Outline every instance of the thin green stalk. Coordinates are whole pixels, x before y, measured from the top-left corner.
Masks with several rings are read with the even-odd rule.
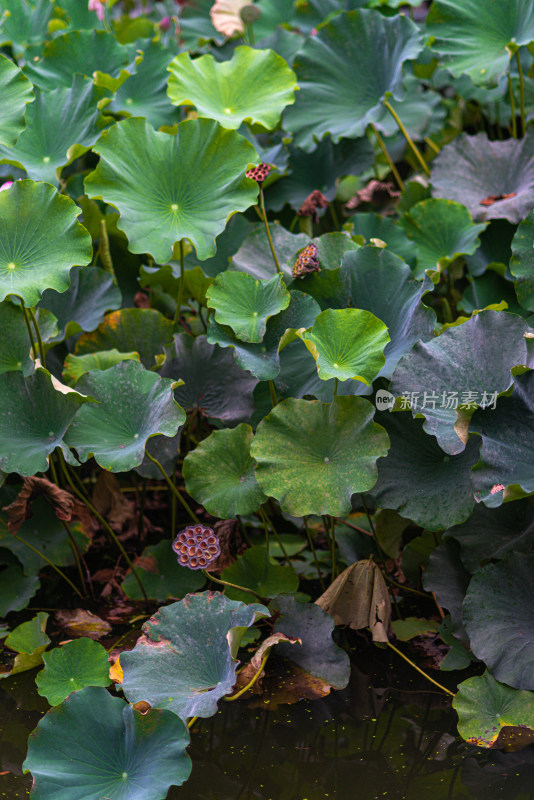
[[[146,498],[147,482],[146,478],[142,478],[142,487],[140,501],[138,504],[138,535],[141,540],[143,535],[144,523],[144,511]]]
[[[81,584],[84,595],[87,596],[87,587],[82,567],[81,555],[76,541],[66,521],[64,520],[60,520],[68,536],[73,553]]]
[[[40,331],[37,320],[33,311],[30,307],[27,310],[32,323],[35,330],[36,336],[38,343],[39,355],[42,366],[46,369],[46,362],[44,348]]]
[[[291,565],[291,561],[288,555],[284,545],[274,526],[274,525],[263,507],[260,507],[259,511],[260,515],[265,523],[268,524],[283,554],[284,559],[287,563]]]
[[[313,555],[314,561],[318,576],[321,586],[323,592],[325,591],[325,587],[318,560],[315,548],[311,534],[309,530],[308,517],[304,517],[304,521],[305,529],[308,541]]]
[[[289,227],[289,232],[292,233],[299,219],[299,215],[297,214],[295,214],[291,223]]]
[[[235,694],[231,696],[226,696],[224,699],[229,702],[239,699],[241,696],[251,689],[260,677],[263,671],[271,651],[269,647],[262,660],[259,668],[247,685],[240,690]]]
[[[263,220],[265,226],[270,248],[273,259],[275,264],[276,270],[278,274],[282,274],[282,273],[274,247],[265,208],[263,190],[260,185],[259,193],[261,216]]]
[[[177,513],[176,497],[175,493],[171,491],[170,493],[171,505],[171,534],[173,541],[176,534],[176,519]],[[173,472],[173,483],[177,482],[176,481],[176,466]]]
[[[371,123],[371,128],[377,140],[377,142],[383,153],[387,161],[391,171],[394,176],[398,186],[401,191],[404,192],[405,186],[401,178],[396,166],[389,153],[385,144],[385,143],[375,125]]]
[[[236,517],[241,535],[248,545],[249,547],[252,546],[252,542],[247,532],[245,523],[242,520],[240,515],[236,515]]]
[[[522,131],[522,135],[525,136],[527,128],[526,116],[525,103],[525,89],[524,76],[520,57],[518,49],[516,52],[516,58],[519,76],[520,90],[520,107],[521,111]]]
[[[278,403],[274,382],[271,378],[271,380],[269,380],[270,398],[271,397],[272,408],[274,408]]]
[[[336,376],[334,379],[334,397],[337,397],[338,395],[338,379]]]
[[[255,37],[253,28],[253,24],[250,23],[246,25],[247,36],[249,45],[252,47],[255,45]]]
[[[21,299],[21,306],[22,310],[29,336],[31,346],[34,360],[38,358],[39,354],[36,346],[31,327],[26,307],[23,301]]]
[[[107,522],[100,514],[86,496],[77,488],[72,479],[62,453],[59,449],[59,461],[68,484],[80,500],[86,505],[89,510],[97,519],[113,541],[121,553],[135,578],[143,594],[145,601],[149,601],[146,591],[139,575],[132,561],[115,533]]]
[[[507,76],[508,80],[508,84],[510,103],[511,108],[512,122],[512,136],[515,140],[518,138],[517,125],[516,115],[515,102],[513,91],[513,87],[510,73],[509,71]]]
[[[331,215],[333,224],[336,231],[340,230],[340,224],[335,205],[335,199],[329,204],[329,208]]]
[[[331,549],[332,571],[332,581],[336,578],[337,574],[336,553],[335,523],[335,519],[332,515],[330,518],[331,526]]]
[[[19,535],[17,533],[16,538],[20,541],[41,558],[59,574],[70,586],[79,597],[83,599],[84,596],[71,580],[67,577],[63,571],[56,565],[45,555],[34,547],[28,542]]]
[[[422,670],[402,652],[389,642],[385,643],[395,652],[408,663],[417,671],[429,681],[444,692],[452,697],[456,694],[440,684],[428,675]]]
[[[112,259],[105,219],[101,219],[99,225],[100,238],[98,251],[100,255],[101,262],[104,268],[113,278],[116,284],[116,276]]]
[[[52,480],[57,486],[60,486],[57,473],[53,459],[53,454],[50,454],[48,461]]]
[[[230,587],[243,592],[250,594],[263,603],[267,600],[253,590],[246,587],[243,587],[215,577],[207,570],[202,570],[203,574],[210,580],[221,585]]]
[[[148,459],[158,467],[165,479],[170,489],[175,495],[188,515],[190,516],[194,523],[199,523],[199,519],[174,485],[170,479],[161,463],[146,450],[145,453]]]
[[[179,318],[183,301],[185,278],[185,263],[184,242],[182,238],[179,243],[180,253],[180,274],[179,289],[176,309],[174,317],[174,324],[177,323]]]
[[[430,177],[430,170],[417,146],[411,138],[407,130],[403,124],[395,110],[387,100],[383,100],[383,104],[388,111],[392,114],[400,130],[418,162],[421,166],[424,172]]]

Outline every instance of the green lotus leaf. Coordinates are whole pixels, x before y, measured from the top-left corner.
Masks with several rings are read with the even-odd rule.
[[[415,205],[402,219],[401,223],[408,236],[414,243],[417,249],[417,264],[416,277],[423,277],[425,269],[440,270],[445,268],[460,255],[473,254],[480,245],[479,234],[483,232],[487,223],[474,224],[471,215],[467,209],[459,203],[440,198],[425,200]]]
[[[91,413],[81,410],[67,432],[65,439],[77,452],[79,459],[84,463],[92,454],[99,465],[105,469],[115,472],[127,471],[142,464],[147,439],[156,434],[173,437],[185,420],[185,412],[174,400],[172,394],[172,381],[162,378],[146,369],[136,361],[126,360],[104,371],[96,370],[88,373],[80,379],[77,389],[95,399],[97,403],[91,404]]]
[[[372,213],[356,213],[351,219],[354,225],[353,234],[363,236],[368,244],[373,246],[373,239],[378,239],[386,243],[388,251],[401,258],[413,268],[416,264],[416,256],[415,249],[400,224],[390,217]],[[418,198],[417,202],[430,196],[429,188],[424,198]]]
[[[109,368],[125,360],[131,360],[140,361],[139,354],[135,352],[127,353],[121,353],[115,349],[86,354],[82,356],[77,356],[70,354],[65,358],[64,367],[62,375],[64,381],[69,385],[74,387],[79,379],[88,372],[99,369],[104,370]]]
[[[505,219],[514,224],[521,222],[534,206],[534,130],[529,127],[524,138],[501,141],[490,141],[484,132],[473,136],[462,134],[445,146],[433,162],[431,179],[434,196],[453,200],[462,203],[469,211],[475,221],[498,219]]]
[[[346,308],[341,310],[328,309],[319,314],[310,330],[300,334],[302,339],[316,360],[319,377],[323,380],[335,378],[341,381],[352,379],[370,385],[385,364],[384,349],[390,340],[387,328],[381,321],[370,312],[354,308]]]
[[[464,645],[469,646],[469,641],[462,620],[462,611],[463,603],[471,575],[465,568],[460,559],[460,544],[453,539],[449,539],[431,552],[423,577],[423,585],[426,591],[434,593],[440,605],[448,611],[451,617],[452,625],[452,632],[461,640]]]
[[[185,47],[193,51],[197,50],[203,44],[211,40],[215,41],[219,45],[223,43],[225,37],[214,28],[211,22],[209,12],[213,4],[212,0],[193,0],[193,2],[188,2],[186,6],[180,10],[180,39],[183,43]]]
[[[63,702],[67,696],[88,686],[108,686],[111,682],[109,675],[109,664],[107,651],[101,644],[85,636],[68,642],[61,647],[57,647],[43,655],[44,669],[40,671],[36,677],[37,688],[40,695],[46,698],[51,706],[56,706]]]
[[[172,321],[168,320],[158,310],[150,309],[126,308],[107,314],[96,330],[91,333],[82,334],[76,345],[75,351],[76,355],[82,355],[115,349],[122,353],[137,352],[144,366],[148,369],[153,368],[156,356],[163,354],[165,349],[173,340],[173,328]]]
[[[452,704],[458,715],[458,731],[465,740],[479,747],[492,747],[504,727],[521,728],[524,735],[534,730],[534,692],[519,691],[495,680],[490,671],[486,670],[483,675],[470,678],[460,683]]]
[[[222,580],[254,590],[262,597],[270,598],[282,593],[293,593],[298,590],[299,579],[295,570],[279,565],[267,552],[266,548],[260,544],[246,549],[241,556],[221,573]],[[225,595],[234,600],[249,601],[250,595],[235,588],[225,587]]]
[[[52,289],[46,289],[38,306],[51,311],[57,319],[59,331],[58,338],[63,338],[66,332],[69,336],[80,331],[92,331],[97,328],[103,319],[106,311],[120,308],[122,300],[121,294],[112,275],[102,269],[95,267],[82,267],[71,270],[69,287],[65,292],[60,293]]]
[[[27,607],[32,597],[36,594],[39,589],[41,584],[37,575],[26,576],[23,571],[22,567],[17,564],[13,564],[4,568],[0,572],[0,617],[5,617],[10,613],[14,611],[19,611]]]
[[[65,11],[68,16],[68,28],[74,30],[91,30],[97,28],[104,28],[103,20],[99,20],[97,14],[93,11],[89,9],[88,4],[82,3],[80,5],[79,0],[55,0],[55,6]]]
[[[528,500],[523,499],[507,503],[495,508],[489,508],[483,504],[477,505],[473,513],[466,522],[447,531],[445,536],[454,538],[460,543],[462,564],[472,573],[490,560],[500,560],[511,551],[526,553],[531,552],[534,539],[534,512]]]
[[[187,412],[198,410],[203,415],[211,419],[221,420],[230,427],[250,418],[254,409],[253,392],[258,380],[235,364],[231,353],[215,345],[211,345],[203,335],[194,338],[187,334],[175,335],[173,345],[165,350],[165,359],[159,371],[163,377],[183,380],[184,385],[175,388],[174,397]]]
[[[28,45],[37,45],[49,38],[48,25],[53,15],[53,5],[47,0],[19,0],[15,3],[10,0],[0,0],[0,45],[10,44],[16,54],[21,54]]]
[[[465,445],[456,432],[457,408],[463,406],[471,410],[479,406],[493,406],[496,395],[509,389],[513,382],[512,367],[527,363],[527,350],[524,335],[528,327],[521,317],[491,310],[481,312],[462,324],[445,330],[440,336],[427,343],[418,342],[399,362],[392,377],[391,392],[409,398],[413,414],[423,414],[426,420],[424,429],[435,436],[443,450],[450,454],[461,453]],[[495,358],[495,353],[502,353],[502,357]]]
[[[34,618],[17,626],[5,640],[5,645],[17,653],[10,674],[13,675],[33,669],[43,663],[43,654],[50,643],[50,640],[45,631],[49,615],[40,611]]]
[[[33,796],[37,800],[99,800],[104,797],[113,800],[164,800],[171,785],[181,785],[190,775],[191,763],[185,749],[189,743],[189,734],[183,722],[170,712],[151,709],[145,716],[118,697],[113,697],[103,687],[87,687],[69,696],[60,706],[48,711],[29,738],[28,754],[22,768],[32,773],[34,780]]]
[[[132,651],[121,653],[121,664],[124,674],[122,686],[126,697],[132,704],[143,699],[153,707],[169,709],[184,720],[192,716],[209,717],[216,713],[218,700],[232,691],[236,678],[236,654],[242,634],[260,617],[269,616],[267,609],[259,604],[246,605],[240,602],[230,600],[220,593],[204,592],[188,595],[182,600],[162,608],[143,625],[143,634]]]
[[[444,671],[459,670],[464,669],[472,664],[476,659],[474,655],[468,650],[464,646],[454,635],[452,631],[452,621],[449,615],[447,615],[440,626],[439,633],[441,639],[449,646],[449,650],[445,657],[440,661],[439,668]]]
[[[373,150],[368,138],[359,139],[341,139],[336,146],[328,139],[321,141],[314,152],[310,154],[297,147],[289,145],[289,175],[283,177],[266,190],[266,202],[268,209],[281,210],[285,203],[289,203],[296,211],[314,190],[320,190],[330,202],[335,199],[337,187],[337,179],[346,175],[360,175],[368,170],[373,160]]]
[[[383,428],[373,422],[374,408],[368,401],[358,397],[336,397],[331,404],[289,398],[279,403],[259,424],[250,452],[257,463],[256,477],[262,490],[279,501],[284,511],[295,516],[311,514],[328,514],[340,516],[350,513],[352,493],[368,491],[374,486],[377,476],[376,460],[387,453],[389,441]]]
[[[111,33],[98,30],[70,31],[58,36],[45,46],[42,57],[32,60],[24,66],[24,71],[33,84],[44,90],[52,91],[60,86],[71,87],[74,74],[80,74],[88,77],[95,78],[96,82],[115,90],[135,67],[129,66],[135,54],[133,48],[120,45]]]
[[[447,69],[455,76],[468,75],[475,84],[480,85],[495,83],[505,74],[509,67],[510,58],[516,46],[527,45],[534,39],[534,9],[529,2],[522,0],[508,0],[504,3],[494,2],[488,4],[485,0],[435,0],[426,20],[426,31],[432,38],[432,48],[442,55]]]
[[[269,280],[258,281],[248,274],[240,272],[224,272],[217,276],[206,294],[208,306],[215,310],[214,316],[217,323],[229,326],[240,340],[251,343],[260,343],[264,337],[267,320],[287,308],[290,302],[290,295],[286,288],[281,275],[276,275]]]
[[[32,85],[19,68],[4,55],[0,55],[0,145],[10,147],[14,145],[25,125],[25,116],[27,104],[32,102],[34,98]]]
[[[48,457],[57,446],[67,451],[64,439],[67,428],[87,398],[75,392],[64,394],[53,387],[50,373],[43,369],[38,369],[25,379],[21,372],[8,372],[0,375],[0,404],[2,408],[2,414],[0,418],[0,439],[2,443],[0,454],[0,468],[6,472],[16,472],[23,476],[30,476],[48,470]]]
[[[30,355],[30,342],[27,328],[24,319],[22,309],[5,299],[0,305],[0,328],[2,335],[0,342],[0,373],[12,371],[20,371],[26,376],[33,372],[34,363]]]
[[[281,643],[277,646],[276,654],[294,662],[308,673],[324,681],[335,689],[341,689],[347,686],[350,675],[350,661],[348,655],[333,641],[334,619],[318,605],[298,602],[294,597],[278,596],[270,604],[269,609],[280,613],[272,632],[282,632],[291,637],[299,637],[303,643],[299,646],[293,646]]]
[[[241,45],[235,49],[231,60],[219,62],[210,54],[191,60],[189,53],[182,53],[175,57],[168,67],[169,73],[168,95],[174,105],[194,105],[200,116],[217,120],[224,128],[237,129],[244,122],[261,126],[268,131],[275,128],[285,107],[293,102],[297,85],[296,75],[281,57],[271,50],[258,50]]]
[[[252,428],[245,424],[241,424],[235,428],[214,431],[193,450],[188,453],[183,463],[183,473],[188,494],[205,507],[209,514],[221,518],[234,519],[238,514],[246,515],[257,511],[266,498],[257,483],[254,471],[254,461],[249,453],[253,438]]]
[[[253,26],[258,38],[269,34],[278,26],[286,26],[299,29],[308,34],[332,15],[337,14],[342,10],[351,10],[361,7],[366,4],[367,0],[309,0],[304,3],[288,3],[283,0],[259,0],[258,7],[261,12],[260,20]]]
[[[447,112],[441,96],[438,92],[424,88],[421,82],[415,76],[408,74],[404,76],[403,83],[405,93],[401,100],[390,99],[390,102],[412,139],[421,141],[425,138],[439,133],[444,126]],[[387,109],[383,108],[381,114],[374,123],[376,128],[386,137],[400,137],[399,128],[394,118]]]
[[[11,294],[21,297],[28,306],[35,306],[45,289],[52,288],[61,292],[67,290],[69,283],[69,271],[73,265],[86,265],[92,258],[91,236],[77,220],[79,210],[70,198],[60,194],[49,184],[25,180],[14,182],[10,188],[0,193],[0,300]]]
[[[119,114],[136,117],[145,117],[152,126],[156,129],[164,125],[172,125],[180,120],[179,112],[173,107],[167,95],[167,77],[166,69],[173,57],[173,53],[156,41],[148,40],[142,46],[143,58],[135,73],[126,79],[113,96],[106,110]]]
[[[378,506],[396,510],[403,516],[432,531],[442,530],[465,521],[472,511],[475,504],[471,487],[471,469],[478,460],[479,444],[474,436],[469,440],[463,452],[451,456],[442,450],[434,437],[425,433],[420,419],[412,419],[409,412],[381,413],[377,418],[386,430],[391,440],[391,449],[387,457],[378,461],[378,481],[372,492]]]
[[[469,315],[489,307],[491,309],[506,308],[503,303],[507,304],[507,311],[528,318],[528,311],[518,303],[516,293],[519,289],[519,282],[514,282],[503,277],[492,269],[489,269],[479,277],[472,278],[469,286],[465,289],[462,300],[457,303],[457,309]]]
[[[422,48],[422,39],[416,25],[403,15],[388,18],[373,10],[358,10],[335,16],[330,22],[322,26],[316,35],[309,38],[295,59],[294,65],[300,87],[295,104],[284,113],[284,127],[294,135],[294,144],[309,152],[314,149],[317,143],[329,133],[334,143],[342,137],[355,138],[363,136],[367,125],[380,117],[382,100],[390,92],[396,99],[402,96],[402,66],[405,61],[416,58]]]
[[[470,639],[472,652],[480,659],[484,661],[496,679],[518,689],[531,690],[534,686],[534,624],[532,609],[534,555],[511,552],[500,562],[480,568],[472,578],[467,591],[463,607],[464,624]]]
[[[476,499],[491,507],[499,506],[503,501],[503,489],[511,485],[518,485],[527,493],[534,492],[534,406],[532,396],[534,384],[534,372],[529,372],[515,378],[513,393],[510,397],[503,397],[499,399],[496,409],[490,408],[477,410],[471,420],[469,431],[480,434],[482,441],[480,460],[473,473],[473,484]]]
[[[52,91],[44,92],[36,90],[35,100],[26,110],[26,128],[22,132],[14,146],[0,148],[0,162],[12,164],[25,170],[29,178],[57,184],[61,170],[65,166],[71,163],[89,149],[99,137],[101,131],[109,121],[102,116],[96,105],[100,96],[91,80],[80,75],[75,75],[71,87],[60,87]]]
[[[288,329],[310,328],[321,309],[313,298],[296,291],[290,291],[291,301],[288,308],[278,314],[267,322],[266,332],[262,342],[257,344],[244,342],[237,338],[231,329],[220,325],[213,319],[209,320],[207,340],[211,344],[218,344],[222,347],[233,347],[235,361],[241,368],[250,372],[260,380],[268,380],[276,378],[280,370],[280,360],[279,351],[281,338]]]
[[[130,252],[137,253],[149,252],[158,263],[164,263],[172,257],[174,243],[186,238],[192,242],[200,260],[215,255],[215,237],[224,230],[226,219],[237,211],[244,211],[256,201],[258,184],[244,176],[248,163],[257,163],[258,159],[252,146],[237,133],[223,129],[214,120],[196,119],[180,123],[174,135],[155,131],[145,119],[131,118],[116,124],[103,133],[93,150],[101,156],[98,166],[85,180],[86,192],[116,206],[120,213],[119,227],[128,235]]]
[[[392,627],[396,638],[400,641],[409,641],[419,636],[425,636],[429,634],[434,634],[438,633],[440,626],[438,622],[434,620],[421,618],[407,617],[404,619],[397,619],[392,622]]]
[[[197,591],[205,585],[206,580],[201,571],[195,571],[178,564],[177,559],[168,540],[163,540],[157,544],[145,548],[142,555],[135,563],[136,568],[149,598],[161,602],[174,598],[179,598],[191,592]],[[138,583],[131,571],[126,576],[121,586],[126,595],[132,599],[143,600],[143,596]]]
[[[534,211],[530,211],[525,220],[520,223],[512,241],[512,257],[510,261],[510,271],[516,279],[515,286],[518,302],[527,309],[534,312]]]
[[[230,259],[240,248],[252,226],[242,213],[237,213],[230,218],[223,233],[216,237],[216,246],[217,250],[216,255],[201,262],[201,267],[203,274],[209,277],[214,277],[222,271],[228,268]],[[187,269],[191,268],[198,265],[199,260],[194,250],[186,256],[185,262]],[[269,274],[272,275],[272,268]]]
[[[143,461],[139,466],[135,468],[137,473],[143,477],[153,480],[161,480],[162,475],[159,467],[149,460],[148,454],[155,458],[161,463],[168,475],[174,471],[179,455],[181,434],[182,428],[181,426],[176,436],[170,438],[162,435],[157,435],[150,438],[147,442],[145,449],[145,455]]]

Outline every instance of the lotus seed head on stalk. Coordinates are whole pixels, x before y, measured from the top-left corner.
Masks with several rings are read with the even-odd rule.
[[[254,180],[261,186],[268,176],[271,170],[271,166],[267,164],[262,162],[257,166],[248,170],[246,173],[246,177]]]
[[[205,569],[218,558],[221,552],[219,541],[211,527],[199,524],[188,526],[179,532],[172,545],[172,549],[177,555],[179,564],[194,570]]]
[[[253,24],[258,21],[261,16],[261,12],[259,8],[254,5],[250,4],[243,7],[240,11],[240,16],[242,20],[246,25]]]

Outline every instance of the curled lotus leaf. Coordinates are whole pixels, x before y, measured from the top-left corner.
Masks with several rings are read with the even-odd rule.
[[[26,107],[34,98],[32,84],[17,66],[1,53],[0,58],[0,145],[11,147],[15,144],[19,135],[24,128]]]

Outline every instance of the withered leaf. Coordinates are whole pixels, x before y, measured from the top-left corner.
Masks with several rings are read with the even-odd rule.
[[[238,691],[245,687],[257,673],[261,666],[262,661],[265,655],[277,644],[283,642],[287,644],[302,644],[302,639],[295,637],[290,637],[280,631],[271,635],[263,641],[250,660],[238,674],[235,690]],[[261,681],[266,671],[262,670],[262,673],[250,691],[256,694],[262,694]]]
[[[57,622],[66,632],[75,637],[85,636],[92,639],[97,640],[111,632],[111,625],[104,620],[88,611],[81,609],[74,609],[72,610],[58,610],[55,614],[55,618]]]
[[[2,509],[8,514],[8,527],[11,533],[15,535],[25,520],[32,517],[32,503],[39,495],[44,495],[52,506],[58,518],[67,522],[71,520],[75,508],[78,504],[73,495],[57,486],[45,478],[33,477],[23,478],[23,485],[14,501]]]

